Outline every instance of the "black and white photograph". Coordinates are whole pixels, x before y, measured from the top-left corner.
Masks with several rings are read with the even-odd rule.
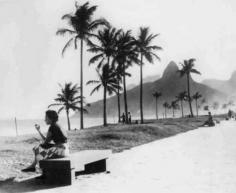
[[[178,193],[236,193],[236,14],[236,0],[82,0],[0,0],[0,193]]]

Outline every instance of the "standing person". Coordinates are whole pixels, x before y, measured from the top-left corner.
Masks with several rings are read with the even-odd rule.
[[[128,112],[128,123],[131,124],[131,114],[132,113]]]
[[[35,172],[36,170],[36,166],[39,162],[41,160],[53,158],[60,158],[65,157],[69,155],[69,148],[67,142],[67,135],[65,131],[57,124],[58,119],[58,115],[55,111],[51,110],[47,110],[45,114],[45,121],[47,125],[50,125],[46,136],[43,135],[40,129],[40,126],[36,124],[35,125],[36,130],[38,131],[44,142],[34,147],[33,150],[35,158],[32,164],[26,168],[21,171],[26,172]],[[55,143],[50,143],[52,141]]]
[[[122,118],[122,122],[124,125],[125,121],[125,114],[124,111],[121,117]]]

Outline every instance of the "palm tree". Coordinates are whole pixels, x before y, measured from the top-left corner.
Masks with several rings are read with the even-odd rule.
[[[154,98],[155,96],[156,104],[156,117],[158,120],[158,105],[157,101],[158,103],[158,98],[162,96],[162,93],[160,92],[156,92],[158,91],[155,92],[152,94]]]
[[[89,47],[88,51],[97,54],[91,58],[89,62],[89,64],[92,64],[96,62],[96,61],[100,61],[99,62],[97,66],[98,69],[102,67],[102,66],[106,64],[110,65],[112,57],[114,61],[114,56],[117,51],[117,39],[121,31],[122,30],[117,30],[114,28],[108,27],[103,30],[98,32],[98,34],[96,37],[97,41],[97,44],[94,44],[94,43],[90,41],[88,45],[89,45],[90,49]],[[118,122],[120,122],[120,87],[118,87],[117,93],[118,101]],[[117,67],[116,72],[117,84],[119,85],[121,80],[121,69]]]
[[[167,114],[166,109],[170,107],[170,105],[166,102],[162,104],[164,105],[163,106],[165,110],[165,118],[167,118]]]
[[[98,31],[98,35],[96,36],[97,44],[92,43],[94,42],[89,41],[88,46],[89,44],[89,48],[88,51],[97,54],[91,58],[89,62],[89,64],[92,64],[96,62],[97,61],[99,61],[97,68],[99,69],[100,68],[104,65],[106,64],[110,65],[111,58],[114,56],[117,51],[117,39],[120,33],[120,30],[116,30],[115,28],[108,27],[106,28]]]
[[[190,113],[191,117],[195,116],[193,114],[191,102],[190,87],[190,75],[191,73],[200,74],[200,72],[193,68],[194,66],[194,62],[197,61],[193,58],[192,58],[188,60],[184,60],[184,63],[180,65],[182,65],[182,69],[178,70],[179,73],[182,78],[185,74],[187,78],[187,92],[188,96],[187,98],[189,103]]]
[[[181,92],[176,96],[176,97],[179,102],[180,100],[181,106],[182,117],[184,117],[183,106],[183,101],[185,101],[187,97],[187,92],[185,91]]]
[[[79,40],[80,42],[80,84],[81,108],[83,108],[83,49],[84,41],[89,43],[89,38],[96,35],[92,34],[99,26],[105,26],[109,25],[107,21],[104,19],[99,19],[93,20],[92,17],[97,8],[97,6],[89,6],[89,3],[87,2],[81,6],[77,4],[77,1],[75,4],[76,11],[72,14],[66,14],[62,17],[63,21],[64,19],[68,20],[68,25],[69,23],[70,28],[63,28],[58,30],[56,34],[59,35],[63,35],[68,34],[72,36],[66,44],[62,50],[62,56],[63,56],[66,49],[72,45],[74,45],[74,48],[77,49],[77,44]],[[81,120],[80,127],[82,129],[84,128],[83,119],[83,111],[81,111],[80,116]]]
[[[53,99],[56,103],[51,104],[47,107],[49,108],[52,106],[60,106],[60,110],[59,108],[58,112],[59,113],[63,110],[67,111],[66,112],[68,126],[68,130],[72,129],[71,128],[69,116],[70,110],[77,111],[75,110],[81,111],[82,108],[77,106],[81,101],[81,97],[79,96],[75,96],[79,93],[79,89],[80,89],[77,85],[77,84],[74,85],[73,86],[71,82],[69,83],[65,83],[65,84],[63,87],[60,83],[59,85],[61,88],[61,93],[57,94],[57,98]],[[84,108],[83,111],[87,112],[86,108],[85,110]]]
[[[180,108],[179,107],[179,106],[176,100],[174,101],[172,101],[170,107],[171,109],[172,107],[173,113],[173,117],[175,117],[175,110]]]
[[[110,95],[115,92],[118,88],[117,82],[114,69],[107,64],[106,64],[102,67],[101,72],[100,72],[98,68],[96,69],[99,79],[100,80],[91,80],[87,82],[87,85],[92,84],[97,84],[97,86],[92,90],[90,95],[91,95],[96,91],[98,91],[102,86],[103,88],[103,122],[104,126],[107,126],[107,121],[106,104],[106,99],[107,93]]]
[[[126,82],[126,76],[131,76],[126,70],[134,63],[139,63],[137,50],[136,50],[134,38],[132,37],[131,32],[130,30],[126,31],[127,32],[122,31],[118,37],[117,44],[117,50],[112,63],[113,65],[117,64],[122,72],[122,76],[123,78],[122,82],[123,82],[124,98],[124,102],[125,118],[127,124],[128,122],[128,108],[127,101]]]
[[[196,106],[196,110],[197,116],[198,118],[198,103],[197,103],[199,98],[203,97],[202,96],[199,92],[196,92],[192,97],[195,101]]]
[[[141,125],[143,122],[143,64],[144,66],[143,60],[146,59],[149,63],[153,63],[155,58],[159,60],[160,60],[159,56],[157,56],[153,51],[162,50],[162,48],[158,46],[155,46],[151,45],[152,41],[160,34],[154,34],[156,35],[150,34],[149,33],[149,28],[147,27],[140,27],[138,37],[136,40],[136,44],[138,51],[140,54],[140,62],[141,60],[140,67],[140,111]]]

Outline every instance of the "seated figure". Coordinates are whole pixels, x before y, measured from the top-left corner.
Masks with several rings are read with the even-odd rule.
[[[210,113],[209,111],[208,116],[207,122],[206,120],[202,126],[207,126],[211,127],[215,126],[215,124],[213,120],[213,118],[211,114],[211,111]]]

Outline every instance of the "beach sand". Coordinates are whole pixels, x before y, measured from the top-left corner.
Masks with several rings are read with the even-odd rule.
[[[158,192],[165,193],[182,193],[186,192],[193,193],[207,193],[211,192],[218,193],[231,193],[236,192],[236,121],[223,121],[215,127],[204,127],[171,137],[160,140],[133,148],[120,153],[112,154],[109,160],[108,165],[110,173],[93,174],[79,177],[72,186],[58,187],[49,187],[32,180],[14,181],[10,179],[6,182],[0,184],[0,193],[17,192],[23,192],[58,193],[67,192],[74,193],[78,192],[89,193],[143,193],[143,192],[154,193]]]

